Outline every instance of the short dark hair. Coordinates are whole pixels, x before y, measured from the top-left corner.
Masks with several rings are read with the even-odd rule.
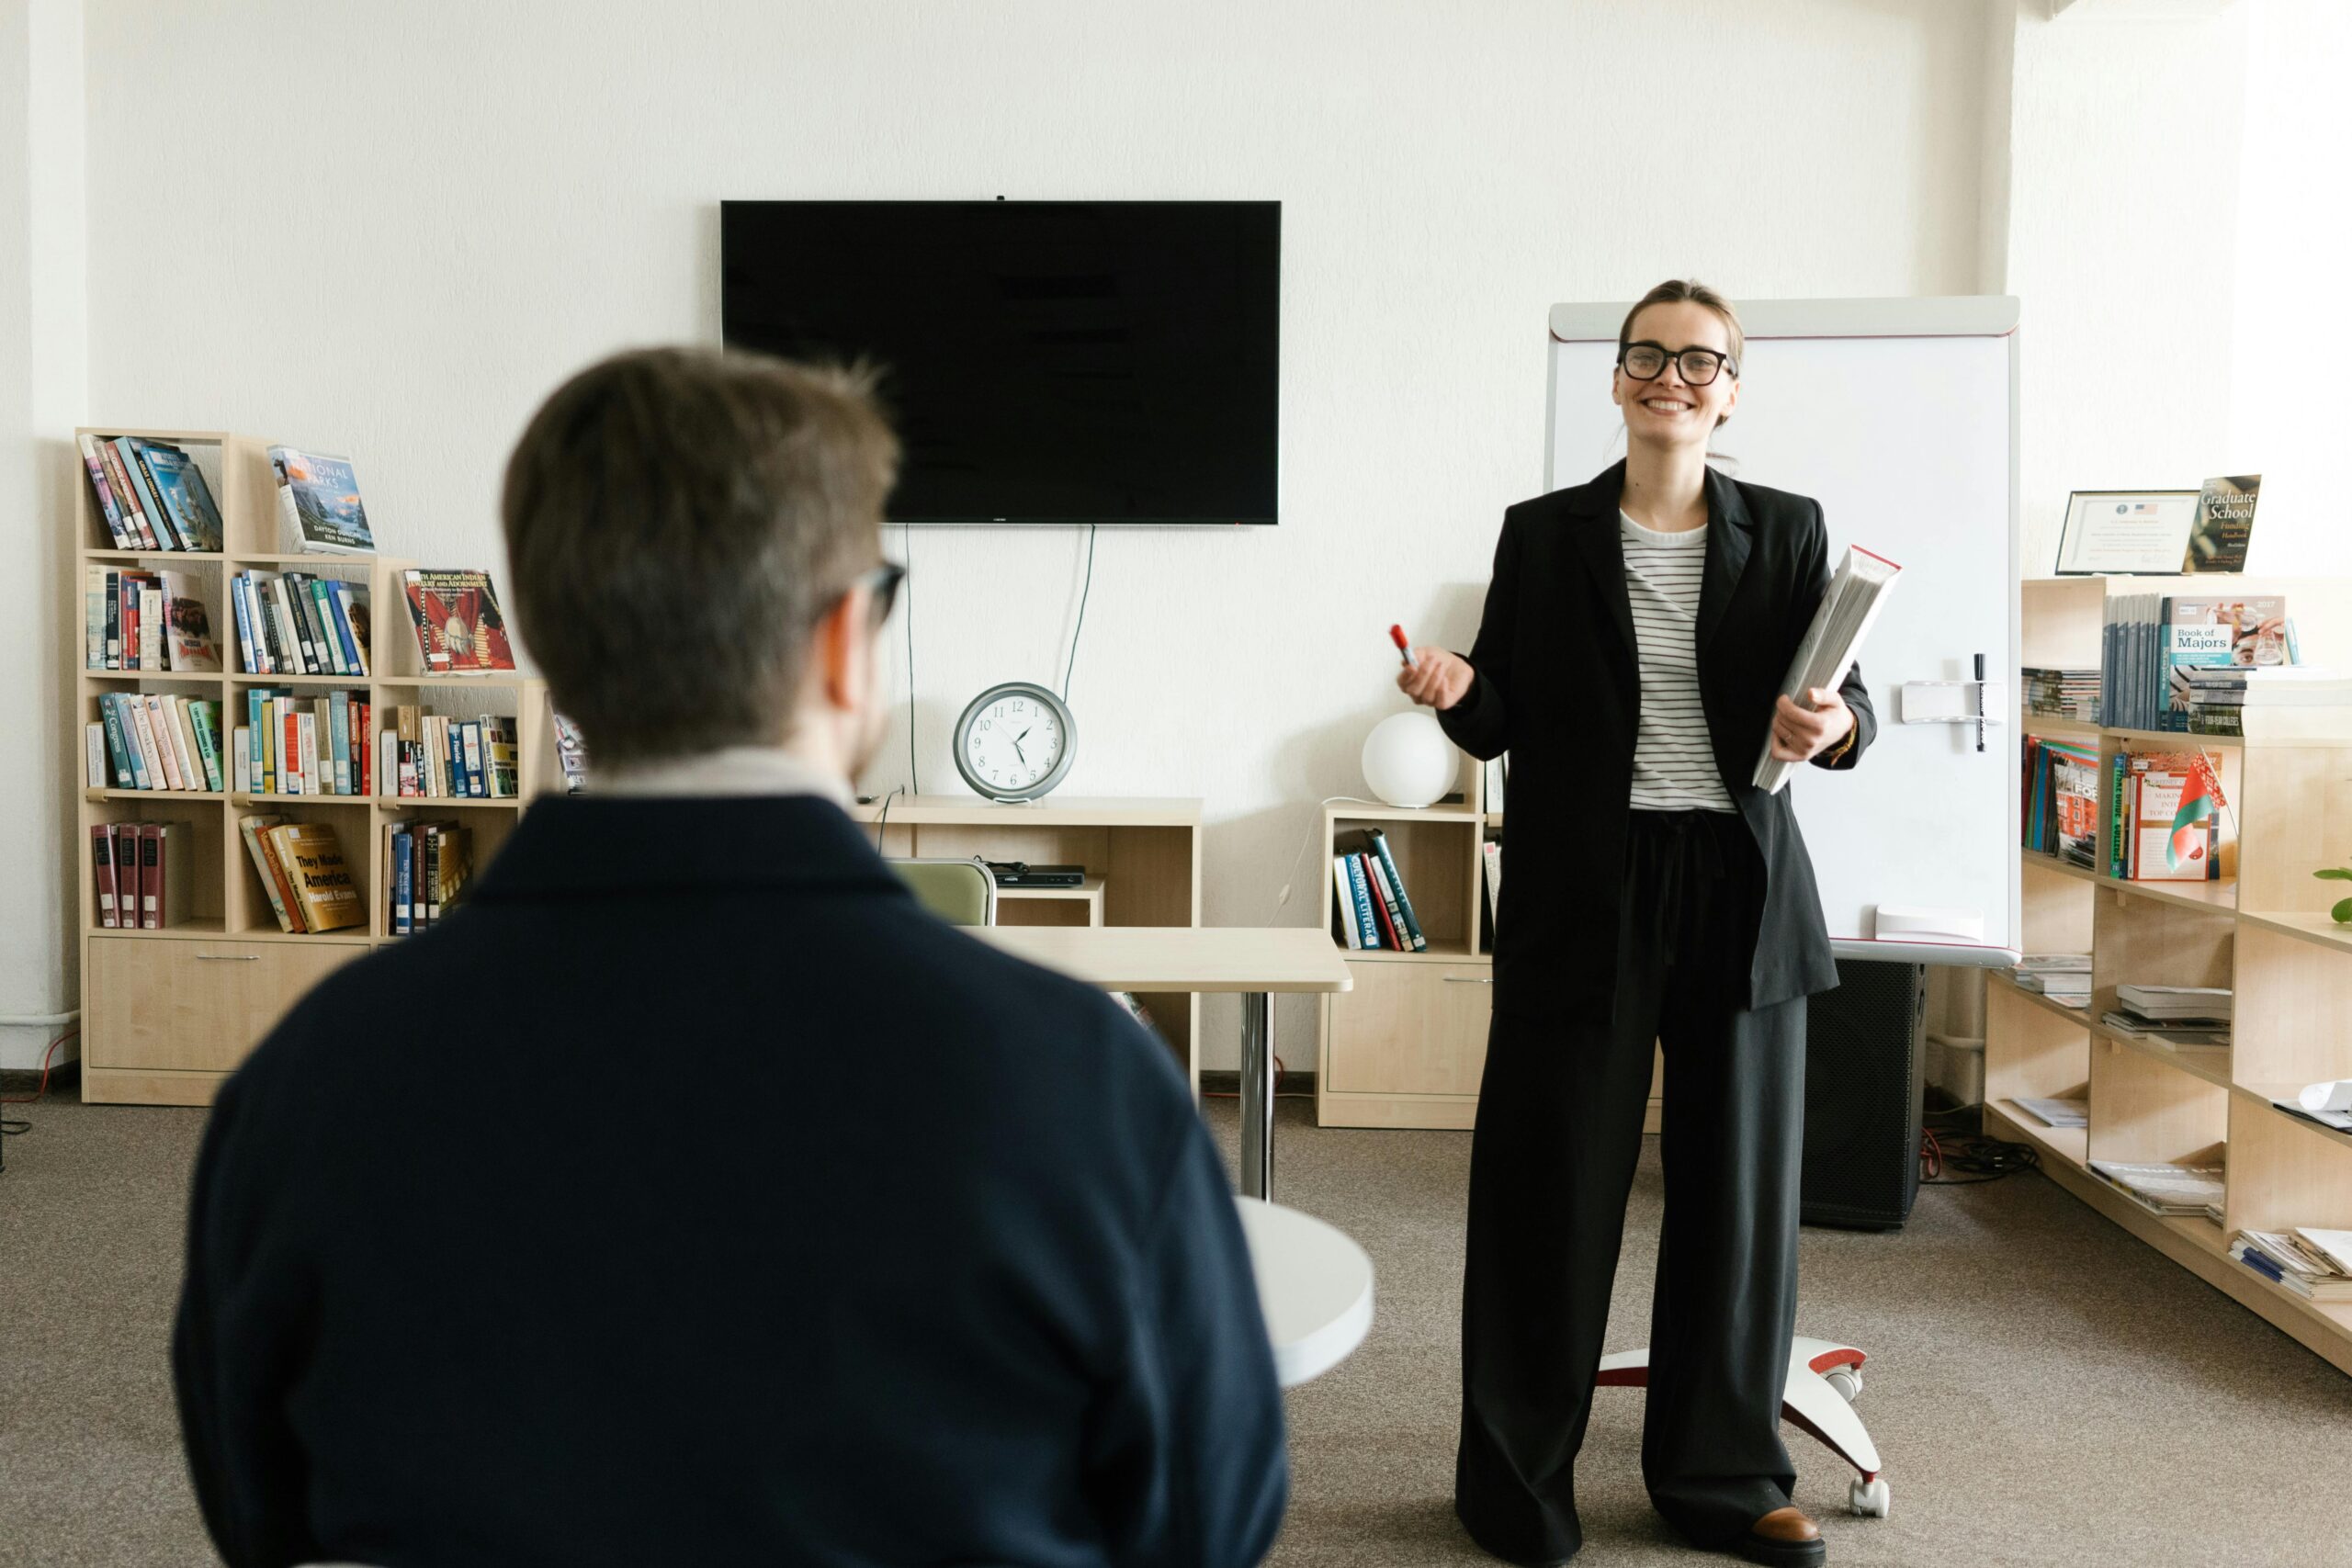
[[[530,420],[508,463],[501,502],[518,629],[546,675],[558,707],[576,723],[598,763],[625,765],[784,739],[791,724],[808,638],[820,616],[880,558],[879,529],[899,449],[864,371],[799,365],[750,353],[666,347],[624,352],[585,368],[559,388]]]

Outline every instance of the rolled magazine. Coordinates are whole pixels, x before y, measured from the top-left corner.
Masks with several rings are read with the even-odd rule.
[[[1837,689],[1851,668],[1857,652],[1902,568],[1893,562],[1858,547],[1848,547],[1782,682],[1781,693],[1809,710],[1802,694],[1812,688]],[[1769,730],[1752,780],[1754,786],[1774,794],[1783,787],[1794,764],[1772,758]]]

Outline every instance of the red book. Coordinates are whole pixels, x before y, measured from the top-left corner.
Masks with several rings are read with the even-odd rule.
[[[289,701],[283,720],[283,741],[284,766],[278,782],[281,794],[311,793],[312,785],[309,776],[310,760],[301,750],[299,716]]]
[[[143,929],[162,929],[163,885],[162,830],[159,824],[142,823],[137,825],[140,897],[140,926]]]
[[[1409,951],[1409,945],[1400,938],[1381,891],[1381,886],[1371,854],[1360,852],[1355,855],[1366,880],[1374,918],[1382,934],[1384,945],[1398,951]]]
[[[116,882],[113,862],[114,846],[112,825],[99,824],[91,828],[97,907],[100,926],[112,930],[119,926],[116,898]]]

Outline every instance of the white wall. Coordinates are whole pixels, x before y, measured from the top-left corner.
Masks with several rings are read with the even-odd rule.
[[[61,615],[74,475],[63,456],[85,402],[83,218],[83,67],[77,0],[15,0],[0,6],[0,1017],[54,1014],[74,1008],[70,915],[74,865],[65,836],[74,818],[65,780],[65,700],[72,682]],[[57,1027],[0,1024],[0,1068],[38,1065]]]
[[[1073,691],[1081,744],[1067,793],[1200,795],[1210,815],[1204,918],[1214,924],[1314,922],[1323,883],[1305,867],[1288,908],[1276,898],[1327,795],[1362,790],[1354,755],[1370,723],[1396,706],[1385,626],[1461,645],[1471,631],[1502,505],[1540,489],[1544,307],[1557,299],[1626,298],[1663,276],[1691,272],[1737,295],[1962,293],[1977,288],[1987,28],[1979,6],[1852,0],[1523,3],[1101,4],[1094,0],[770,4],[156,4],[88,0],[90,419],[228,428],[354,453],[384,547],[444,564],[501,567],[493,513],[499,464],[535,400],[582,362],[625,344],[717,337],[716,203],[728,197],[1280,197],[1285,205],[1283,524],[1264,532],[1104,534]],[[1070,622],[1083,538],[1070,532],[933,531],[915,535],[917,756],[926,790],[956,787],[944,731],[970,694],[997,678],[1056,679]],[[1288,1004],[1284,1059],[1307,1066],[1312,1012]],[[1235,1010],[1211,1008],[1209,1065],[1231,1065]],[[0,890],[14,919],[54,920],[55,902]],[[903,781],[904,728],[867,784]]]

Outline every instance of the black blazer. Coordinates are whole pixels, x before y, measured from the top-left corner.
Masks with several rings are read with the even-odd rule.
[[[1287,1496],[1283,1411],[1230,1186],[1170,1055],[1101,992],[1003,955],[924,913],[839,808],[819,799],[631,800],[538,801],[445,924],[338,971],[300,1003],[222,1089],[198,1159],[174,1366],[192,1477],[211,1536],[232,1568],[345,1559],[402,1568],[676,1563],[1242,1565],[1260,1560]]]
[[[1464,700],[1438,716],[1449,736],[1480,759],[1511,752],[1505,880],[1496,923],[1495,1010],[1532,1016],[1601,1004],[1613,994],[1640,680],[1618,519],[1624,468],[1622,462],[1586,484],[1528,500],[1507,510],[1479,633],[1467,657],[1476,674]],[[1724,963],[1747,973],[1750,1006],[1762,1008],[1838,984],[1814,875],[1786,787],[1770,795],[1749,784],[1786,671],[1829,581],[1822,509],[1811,499],[1730,479],[1710,468],[1705,479],[1710,523],[1695,640],[1701,696],[1722,782],[1755,840],[1764,869],[1753,953],[1724,954]],[[1857,666],[1840,688],[1858,722],[1854,746],[1828,768],[1850,769],[1874,739],[1877,721]]]

